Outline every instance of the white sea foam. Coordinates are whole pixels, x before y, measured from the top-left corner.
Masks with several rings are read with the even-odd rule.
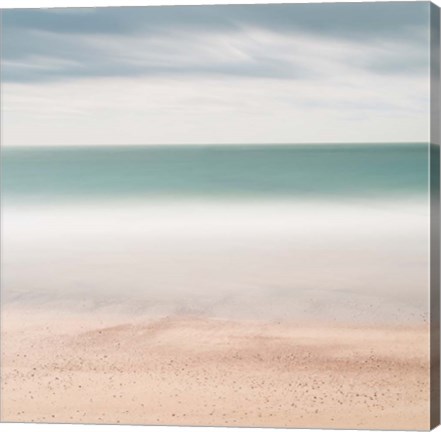
[[[338,203],[273,201],[239,202],[120,202],[73,205],[9,206],[3,209],[2,232],[2,285],[4,301],[75,308],[105,307],[149,314],[194,313],[218,316],[287,318],[292,319],[338,319],[393,320],[422,319],[427,315],[428,287],[428,207],[426,201],[352,201]]]

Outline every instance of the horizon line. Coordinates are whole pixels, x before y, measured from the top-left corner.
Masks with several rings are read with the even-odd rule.
[[[5,144],[0,144],[0,149],[23,148],[29,149],[30,148],[92,148],[125,147],[208,147],[214,147],[255,146],[313,146],[364,145],[401,145],[424,144],[431,144],[431,140],[426,140],[424,141],[375,141],[371,142],[367,141],[349,142],[290,142],[268,143],[270,142],[254,143],[172,143],[128,144],[111,143],[107,144],[69,144],[65,145],[49,144],[36,145],[28,144],[15,144],[11,145]]]

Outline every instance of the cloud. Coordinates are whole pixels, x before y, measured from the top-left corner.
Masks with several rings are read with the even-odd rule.
[[[33,10],[7,11],[3,13],[3,136],[5,145],[84,145],[254,143],[359,142],[426,141],[428,137],[429,81],[429,3],[395,3],[380,3],[174,7]]]
[[[192,76],[168,77],[109,77],[98,80],[91,78],[62,82],[43,83],[37,86],[12,82],[4,86],[3,136],[5,145],[118,145],[242,143],[373,142],[423,141],[428,139],[428,81],[400,74],[392,80],[387,76],[368,73],[358,75],[329,60],[317,60],[317,67],[327,67],[330,74],[326,79],[290,80],[257,77],[217,76],[196,77]]]
[[[396,2],[388,3],[298,4],[248,5],[188,6],[83,8],[26,10],[4,11],[4,24],[10,28],[42,30],[54,33],[79,34],[129,34],[140,33],[145,34],[163,32],[165,28],[224,31],[233,30],[244,25],[258,26],[279,31],[310,31],[314,33],[339,35],[343,37],[353,36],[361,38],[382,34],[391,34],[401,38],[415,27],[424,26],[428,16],[429,2]]]
[[[281,48],[268,43],[263,35],[279,35],[292,39],[293,44],[284,44],[287,51],[295,49],[295,40],[300,34],[322,39],[324,43],[359,41],[361,48],[367,44],[379,47],[377,56],[371,49],[370,56],[359,60],[359,66],[382,72],[417,73],[428,67],[428,58],[423,54],[427,41],[428,4],[424,3],[362,3],[358,4],[300,4],[296,5],[208,6],[78,9],[22,10],[3,12],[3,81],[26,82],[60,80],[81,77],[158,75],[163,74],[216,74],[289,78],[298,79],[316,72],[305,66],[300,53],[288,63],[279,56]],[[251,41],[250,30],[261,37]],[[396,52],[384,45],[399,47]],[[46,69],[40,59],[48,59]]]

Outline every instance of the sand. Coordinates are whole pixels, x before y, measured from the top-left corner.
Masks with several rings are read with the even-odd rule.
[[[428,328],[426,324],[401,326],[385,325],[380,326],[275,322],[237,321],[186,316],[165,317],[152,319],[105,315],[51,313],[3,308],[2,322],[1,420],[7,422],[111,423],[160,425],[207,425],[273,427],[429,429]]]

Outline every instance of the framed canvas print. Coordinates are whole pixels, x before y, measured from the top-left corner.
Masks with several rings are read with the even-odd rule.
[[[214,426],[428,430],[439,424],[439,59],[440,41],[439,8],[430,1],[304,4],[271,4],[81,8],[9,9],[1,10],[1,422]]]

